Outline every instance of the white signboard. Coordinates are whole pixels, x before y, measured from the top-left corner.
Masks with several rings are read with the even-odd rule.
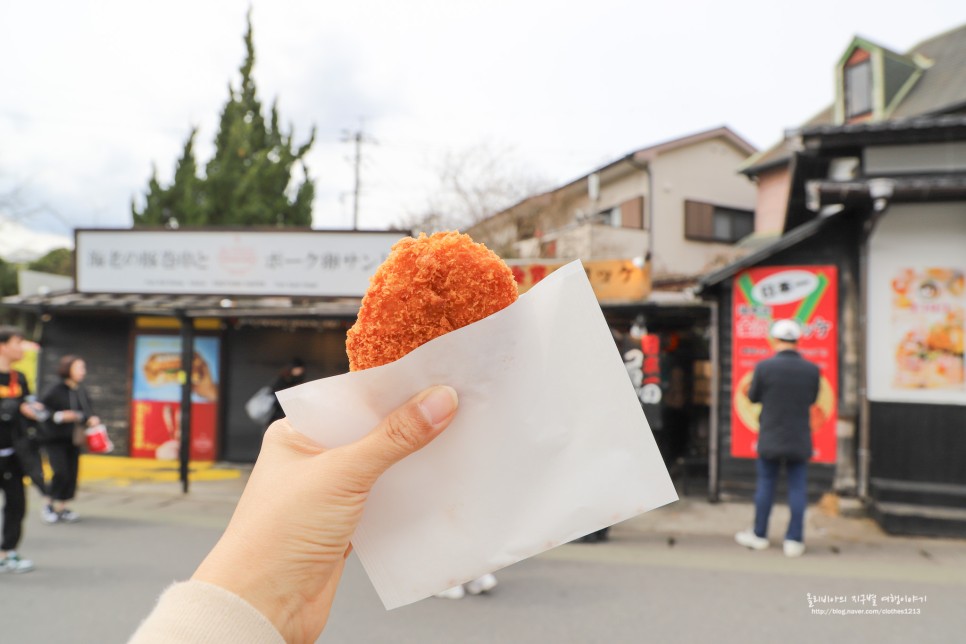
[[[867,342],[869,399],[879,401],[966,405],[966,363],[964,359],[964,337],[966,324],[966,206],[959,204],[905,204],[889,207],[870,239],[868,291],[868,327]]]
[[[402,232],[313,231],[194,231],[78,230],[76,234],[76,290],[86,293],[285,295],[360,297],[366,292],[369,278],[388,254],[392,245],[406,234]]]

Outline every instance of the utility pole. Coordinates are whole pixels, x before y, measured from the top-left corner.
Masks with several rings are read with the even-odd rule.
[[[361,127],[354,132],[346,130],[343,131],[342,142],[354,142],[354,157],[353,161],[354,171],[353,206],[352,230],[358,230],[358,220],[360,191],[361,145],[366,139],[363,131]]]

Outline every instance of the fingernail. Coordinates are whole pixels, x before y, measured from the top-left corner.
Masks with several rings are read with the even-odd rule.
[[[429,394],[418,403],[420,409],[424,416],[434,427],[446,420],[454,413],[458,405],[458,396],[456,392],[452,387],[446,386],[437,386],[431,390]]]

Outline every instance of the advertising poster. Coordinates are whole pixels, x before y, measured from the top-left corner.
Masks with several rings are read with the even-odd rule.
[[[945,267],[919,268],[907,267],[898,270],[891,281],[891,354],[894,358],[891,384],[894,389],[966,391],[964,376],[964,312],[966,308],[966,293],[964,287],[964,271]]]
[[[131,456],[145,458],[178,459],[180,446],[181,406],[181,385],[179,381],[181,366],[181,337],[174,335],[138,335],[135,341],[133,388],[131,408]],[[215,459],[215,441],[217,422],[220,344],[217,337],[196,337],[194,341],[194,363],[191,369],[192,395],[190,460],[210,461]]]
[[[838,309],[837,272],[835,266],[787,266],[753,268],[736,276],[734,287],[732,384],[733,395],[731,456],[742,458],[757,458],[758,419],[762,405],[750,403],[748,395],[755,364],[775,354],[769,332],[772,322],[779,319],[795,319],[801,324],[804,334],[799,344],[799,350],[803,357],[819,366],[822,375],[818,400],[812,407],[810,420],[815,462],[834,463],[836,459],[836,432],[838,388]]]
[[[865,343],[867,396],[870,401],[890,403],[945,405],[966,405],[966,364],[964,360],[964,337],[966,329],[966,209],[962,203],[912,204],[894,204],[877,224],[869,241],[866,332]]]

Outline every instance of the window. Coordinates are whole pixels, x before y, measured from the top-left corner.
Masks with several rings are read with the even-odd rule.
[[[872,112],[872,73],[871,60],[866,60],[846,67],[844,71],[845,79],[845,116],[847,120]]]
[[[592,223],[605,225],[613,227],[634,228],[640,229],[644,227],[643,211],[644,209],[644,197],[640,196],[626,201],[617,206],[612,207],[598,212],[589,219]]]
[[[687,200],[685,204],[685,236],[688,240],[728,243],[734,243],[754,232],[754,215],[752,211],[730,208],[702,202]]]

